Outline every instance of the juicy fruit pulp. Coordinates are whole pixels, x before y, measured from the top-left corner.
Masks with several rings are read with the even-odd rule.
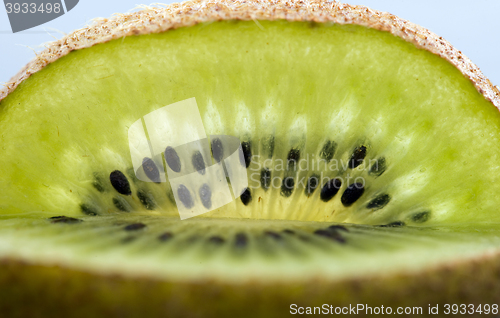
[[[50,216],[57,215],[105,214],[127,210],[176,216],[168,183],[139,182],[130,171],[130,152],[128,148],[127,129],[135,120],[160,107],[192,97],[196,98],[207,134],[238,136],[242,141],[244,153],[256,159],[247,160],[250,189],[243,197],[205,216],[332,221],[377,224],[393,222],[425,223],[498,222],[500,217],[496,210],[500,185],[496,180],[500,123],[500,115],[459,71],[442,59],[389,34],[359,26],[297,22],[247,22],[225,21],[174,30],[165,33],[125,38],[71,53],[32,76],[1,102],[0,127],[3,154],[0,160],[3,172],[0,201],[3,215],[33,214]],[[115,171],[126,177],[131,186],[124,194],[111,186],[108,175]],[[300,167],[300,158],[313,162],[315,157],[337,164],[332,167]],[[300,169],[277,168],[278,159],[296,164]],[[332,187],[325,188],[324,176],[329,177]],[[316,181],[299,183],[319,175]],[[262,176],[269,176],[271,180],[262,182]]]
[[[173,281],[241,283],[308,282],[417,270],[466,258],[473,258],[498,250],[498,185],[496,178],[500,114],[453,65],[388,33],[359,26],[300,22],[226,21],[193,26],[163,33],[128,37],[70,53],[29,78],[1,102],[0,135],[3,152],[0,161],[4,178],[0,184],[0,202],[4,219],[0,223],[0,257],[26,261],[31,264],[54,265],[96,273],[148,277]],[[161,107],[195,96],[207,135],[230,135],[240,137],[243,154],[241,161],[249,175],[249,188],[235,201],[202,217],[179,222],[172,195],[177,190],[185,207],[201,204],[209,208],[211,187],[170,189],[169,183],[157,182],[159,165],[150,158],[143,158],[143,171],[153,182],[138,181],[132,170],[127,130],[136,120]],[[213,160],[196,153],[189,158],[179,157],[173,148],[166,147],[162,157],[174,172],[194,167],[200,170],[221,159],[222,145],[215,139],[210,141]]]

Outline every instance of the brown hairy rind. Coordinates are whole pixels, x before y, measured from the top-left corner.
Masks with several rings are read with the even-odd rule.
[[[482,309],[488,303],[492,317],[492,305],[500,303],[500,255],[493,253],[480,258],[440,266],[415,273],[390,273],[386,276],[360,277],[335,281],[319,278],[303,283],[291,281],[286,283],[274,284],[261,281],[250,282],[243,285],[210,280],[202,280],[195,282],[170,282],[147,277],[139,278],[94,274],[66,268],[32,265],[16,261],[0,260],[0,312],[3,317],[76,317],[88,318],[109,317],[184,317],[288,317],[292,303],[302,307],[320,307],[324,304],[348,309],[348,316],[353,316],[349,308],[360,304],[365,306],[391,308],[394,315],[398,309],[422,307],[421,312],[404,316],[419,317],[429,316],[429,307],[439,306],[439,316],[443,316],[445,305],[462,304]],[[362,317],[383,316],[361,311],[357,316]],[[468,313],[468,317],[483,317],[478,312]]]
[[[500,110],[500,92],[468,58],[441,37],[420,26],[388,13],[378,11],[362,6],[350,5],[337,2],[313,0],[294,1],[278,0],[194,0],[168,5],[159,5],[155,7],[143,7],[141,11],[125,14],[117,14],[109,19],[98,19],[90,26],[75,31],[54,42],[47,44],[46,49],[40,53],[15,76],[5,86],[0,92],[0,101],[13,91],[23,81],[36,72],[70,52],[127,36],[163,32],[172,29],[194,25],[198,23],[222,20],[274,20],[331,22],[341,24],[354,24],[389,32],[421,48],[438,55],[447,60],[471,80],[480,93]]]

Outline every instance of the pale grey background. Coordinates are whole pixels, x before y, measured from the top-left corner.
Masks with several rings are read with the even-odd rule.
[[[499,37],[500,23],[498,16],[500,9],[500,1],[496,0],[455,1],[447,0],[420,0],[416,1],[402,0],[353,0],[344,2],[365,5],[377,10],[390,12],[427,28],[445,38],[477,64],[485,74],[496,85],[500,85],[500,62],[497,57],[500,49]],[[83,27],[94,17],[108,17],[116,12],[127,12],[139,5],[141,0],[81,0],[74,9],[62,16],[41,26],[14,34],[11,31],[5,7],[0,6],[0,82],[7,82],[17,71],[34,57],[33,49],[38,51],[44,48],[39,44],[61,37],[61,32],[69,32],[74,29]],[[170,3],[179,1],[166,1]]]

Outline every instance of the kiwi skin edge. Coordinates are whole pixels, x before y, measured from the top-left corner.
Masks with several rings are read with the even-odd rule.
[[[500,255],[455,264],[450,264],[415,274],[405,274],[382,277],[366,277],[333,282],[318,279],[305,283],[269,284],[258,282],[241,285],[226,284],[215,281],[204,281],[196,283],[175,283],[147,278],[129,278],[113,275],[99,275],[63,268],[32,265],[15,261],[4,261],[0,263],[0,312],[6,317],[192,317],[276,317],[289,315],[291,303],[300,306],[321,306],[326,304],[338,307],[361,304],[374,307],[389,306],[394,310],[398,307],[423,307],[423,316],[427,316],[428,305],[440,304],[440,313],[444,304],[498,304],[500,300],[500,285],[494,280],[500,276]]]
[[[114,317],[199,317],[246,316],[273,317],[289,314],[291,304],[302,306],[321,306],[325,304],[340,306],[363,304],[371,306],[422,306],[425,316],[428,305],[443,304],[500,304],[500,250],[496,254],[425,269],[415,273],[360,278],[336,281],[312,280],[306,283],[268,284],[261,281],[243,285],[227,284],[215,281],[202,281],[195,283],[176,283],[148,278],[132,278],[114,275],[92,274],[66,268],[40,266],[7,259],[0,261],[0,313],[7,317]],[[196,0],[159,8],[147,8],[142,11],[96,21],[94,25],[74,32],[50,44],[0,91],[1,101],[24,80],[50,63],[72,51],[126,36],[160,32],[204,22],[220,20],[270,20],[285,19],[291,21],[332,22],[344,24],[357,24],[388,32],[446,59],[472,81],[478,91],[496,107],[500,109],[500,93],[470,60],[440,37],[421,27],[387,13],[378,12],[365,7],[318,1],[287,2],[278,0],[271,2],[257,0],[237,1],[224,0],[203,2]]]

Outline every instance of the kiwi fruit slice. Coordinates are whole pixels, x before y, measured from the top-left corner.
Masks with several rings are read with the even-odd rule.
[[[362,7],[329,2],[193,1],[144,10],[99,21],[52,44],[14,78],[0,94],[0,126],[2,181],[0,185],[0,311],[20,316],[56,314],[71,316],[165,316],[282,315],[290,312],[290,306],[347,306],[361,303],[376,306],[421,306],[426,314],[429,304],[490,304],[491,313],[498,309],[500,232],[498,165],[500,128],[499,93],[473,63],[443,39],[422,28],[391,15]],[[232,135],[241,141],[241,165],[248,173],[248,187],[230,203],[194,218],[180,221],[175,194],[187,209],[202,206],[210,211],[214,190],[204,173],[207,167],[220,163],[226,150],[218,138],[209,138],[210,154],[195,152],[186,157],[168,144],[158,157],[143,157],[141,171],[149,180],[139,179],[131,161],[128,130],[134,122],[156,109],[195,97],[207,136]],[[166,165],[175,173],[196,169],[201,183],[174,187],[160,178]]]

